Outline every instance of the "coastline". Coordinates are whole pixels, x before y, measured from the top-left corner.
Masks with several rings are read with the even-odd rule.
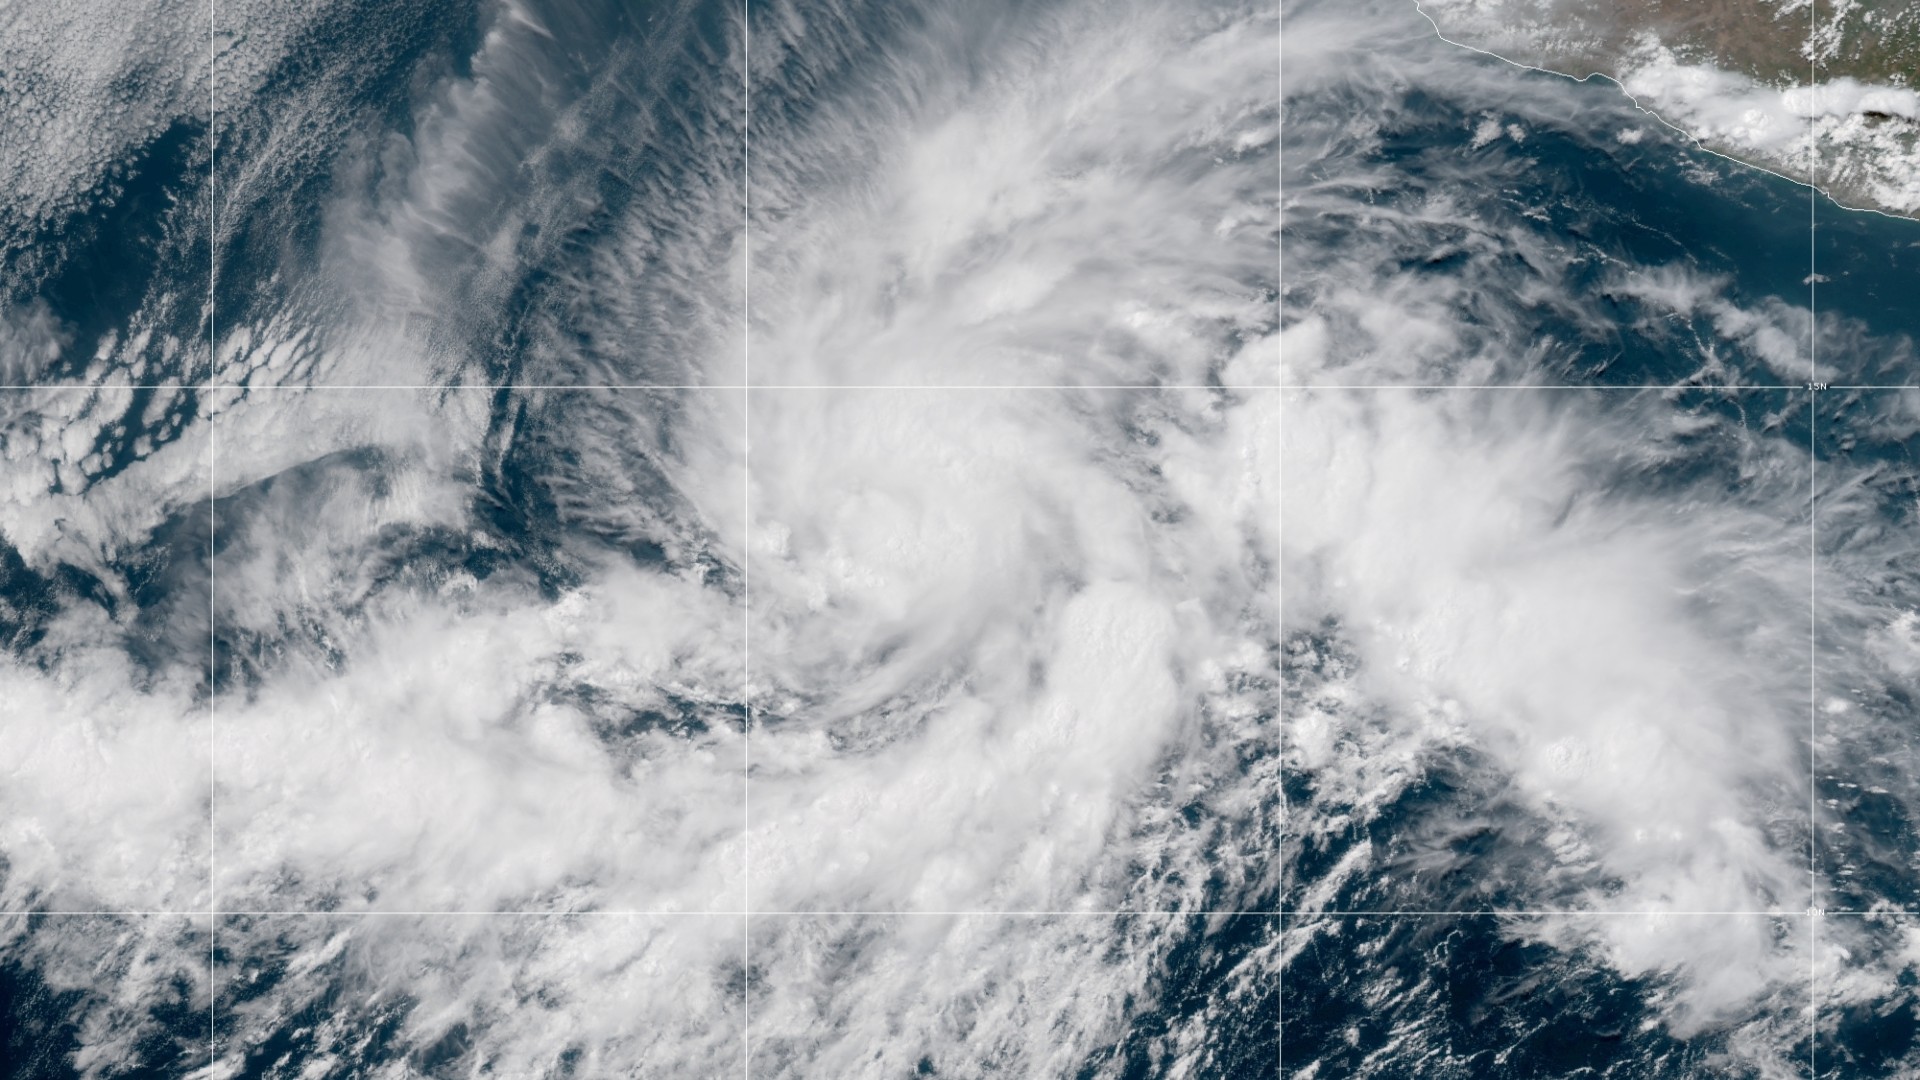
[[[1453,36],[1422,0],[1411,0],[1416,11],[1431,25],[1437,38],[1451,46],[1489,57],[1515,67],[1583,83],[1599,78],[1613,85],[1635,109],[1663,127],[1685,138],[1704,153],[1756,169],[1813,190],[1838,209],[1910,221],[1920,221],[1920,199],[1905,207],[1879,201],[1849,187],[1820,181],[1818,166],[1821,149],[1816,142],[1812,150],[1814,169],[1796,168],[1794,162],[1711,137],[1695,127],[1674,119],[1660,106],[1647,102],[1647,95],[1635,93],[1626,80],[1632,76],[1623,71],[1595,70],[1582,74],[1527,59],[1521,59]],[[1777,93],[1785,93],[1777,88],[1764,88]]]

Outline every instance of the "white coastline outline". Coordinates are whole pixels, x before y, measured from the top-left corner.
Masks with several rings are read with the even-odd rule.
[[[1530,64],[1447,37],[1433,16],[1424,9],[1421,0],[1410,0],[1414,8],[1433,28],[1435,36],[1443,42],[1469,52],[1489,57],[1515,67],[1584,84],[1597,78],[1611,84],[1632,106],[1664,127],[1681,136],[1703,153],[1774,176],[1813,191],[1839,208],[1850,212],[1865,213],[1902,221],[1920,221],[1920,210],[1913,214],[1903,214],[1873,207],[1853,206],[1842,202],[1829,191],[1819,187],[1812,177],[1804,180],[1764,164],[1715,149],[1690,131],[1666,119],[1625,88],[1617,76],[1603,71],[1595,71],[1580,75]]]

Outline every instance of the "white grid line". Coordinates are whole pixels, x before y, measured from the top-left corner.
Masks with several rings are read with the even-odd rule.
[[[1252,393],[1257,392],[1377,391],[1439,392],[1502,391],[1636,393],[1697,391],[1729,393],[1809,390],[1807,383],[1777,384],[1246,384],[758,384],[500,384],[279,385],[263,386],[220,383],[170,384],[95,384],[0,385],[0,392],[93,393],[148,391],[225,391],[247,393],[298,393],[400,391],[471,392],[527,391],[548,392],[774,392],[899,391],[926,392],[1103,391]],[[1827,383],[1823,392],[1860,391],[1920,391],[1920,384],[1853,384]]]
[[[214,418],[212,389],[217,357],[217,124],[215,26],[217,19],[217,0],[208,0],[209,101],[208,228],[207,236],[209,268],[208,307],[208,366],[201,394],[208,414],[208,549],[209,652],[207,672],[208,714],[208,913],[208,1073],[217,1071],[217,1006],[219,990],[216,961],[218,924],[217,911],[215,806],[217,782],[216,708],[217,660],[216,537],[216,479],[217,425]]]
[[[1675,917],[1810,918],[1811,912],[1785,910],[1411,909],[1337,909],[1333,910],[1239,909],[1065,909],[1057,910],[945,909],[689,910],[616,909],[549,911],[519,910],[406,910],[390,909],[344,910],[134,910],[23,910],[0,912],[0,919],[65,918],[241,918],[715,918],[956,918],[1273,918],[1298,921],[1347,918],[1656,918]],[[1920,918],[1920,908],[1822,909],[1818,917]]]
[[[754,718],[751,684],[751,551],[752,545],[751,394],[742,394],[742,526],[741,549],[742,595],[742,824],[743,898],[742,931],[742,1080],[751,1080],[751,1004],[753,988],[751,957],[752,929],[751,815],[751,736]],[[742,0],[742,89],[743,93],[741,193],[742,201],[742,384],[751,385],[751,275],[752,253],[751,230],[751,34],[752,0]]]
[[[507,391],[571,392],[605,392],[898,391],[935,392],[1086,391],[1217,392],[1415,391],[1660,392],[1701,391],[1732,393],[1809,390],[1807,383],[1783,384],[1211,384],[575,384],[497,384],[279,385],[259,386],[218,383],[172,384],[0,384],[0,392],[36,392],[233,391],[245,393],[287,393],[384,391],[492,392]],[[1823,392],[1860,391],[1920,391],[1920,384],[1855,384],[1827,383]]]
[[[1818,558],[1817,547],[1817,397],[1808,401],[1809,497],[1808,736],[1809,771],[1808,782],[1808,873],[1809,877],[1808,968],[1808,1027],[1810,1076],[1818,1078],[1818,967],[1820,920],[1818,866],[1817,781],[1818,698],[1817,681]],[[1816,228],[1818,197],[1817,109],[1808,109],[1808,234],[1809,380],[1815,386],[1819,386],[1817,306],[1817,247]],[[1808,97],[1818,94],[1818,0],[1811,0],[1807,44],[1809,64]]]
[[[1450,914],[1455,915],[1502,914],[1583,914],[1576,912],[1290,912],[1268,909],[1105,909],[1022,910],[1018,909],[883,909],[751,910],[623,909],[546,911],[526,910],[417,910],[377,909],[332,911],[294,909],[222,910],[215,913],[197,910],[27,910],[0,912],[0,919],[45,917],[198,918],[216,914],[221,917],[304,918],[457,917],[472,918],[762,918],[874,917],[879,918],[939,917],[991,918],[1000,917],[1134,917],[1149,918],[1320,917],[1324,915]],[[1781,914],[1760,912],[1712,913],[1717,914]]]
[[[1401,917],[1592,918],[1734,917],[1807,918],[1810,912],[1779,909],[1757,910],[1431,909],[1188,909],[815,909],[687,910],[611,909],[546,911],[528,910],[408,910],[226,909],[210,912],[197,910],[27,910],[0,912],[0,919],[50,917],[151,918],[247,917],[268,918],[778,918],[800,919],[838,917],[887,918],[1012,918],[1094,917],[1099,918],[1274,918],[1296,921],[1335,918],[1397,918]],[[1823,909],[1820,916],[1889,916],[1920,917],[1920,909]]]
[[[1340,390],[1363,391],[1570,391],[1593,392],[1666,392],[1690,390],[1736,392],[1779,390],[1806,390],[1806,384],[1726,384],[1704,383],[1654,384],[1560,384],[1538,383],[1502,384],[1342,384],[1316,383],[1312,384],[1283,384],[1269,388],[1287,392]]]
[[[1270,913],[1282,919],[1427,917],[1568,918],[1737,917],[1802,918],[1808,916],[1805,911],[1769,910],[1670,910],[1622,911],[1568,909],[1470,909],[1458,910],[1383,909],[1377,910],[1287,911]]]
[[[1286,757],[1284,702],[1286,690],[1286,637],[1284,611],[1284,504],[1285,400],[1275,407],[1276,442],[1275,457],[1275,630],[1275,715],[1279,816],[1279,837],[1276,845],[1279,862],[1279,904],[1283,909],[1287,903],[1286,842],[1290,811],[1285,787]],[[1284,0],[1276,0],[1275,78],[1276,100],[1276,232],[1274,308],[1276,329],[1284,323],[1284,136],[1280,129],[1284,122]],[[1275,1046],[1275,1073],[1277,1080],[1285,1080],[1285,980],[1284,941],[1280,943],[1275,979],[1276,1017]],[[1284,334],[1275,333],[1276,380],[1285,387]],[[1284,939],[1284,915],[1277,926]]]
[[[131,392],[140,390],[272,392],[433,391],[456,392],[540,391],[544,392],[795,391],[1163,391],[1270,392],[1297,389],[1370,389],[1366,387],[1292,387],[1275,384],[894,384],[495,384],[281,385],[254,386],[245,384],[99,384],[0,385],[0,391],[93,392]],[[1514,387],[1518,389],[1663,389],[1656,387],[1541,387]],[[1480,389],[1484,387],[1380,387],[1372,389]],[[1804,387],[1774,387],[1778,389],[1799,389]]]
[[[821,909],[692,910],[606,909],[553,911],[521,910],[419,910],[377,909],[332,911],[316,909],[253,910],[222,909],[212,913],[220,917],[320,918],[443,917],[482,918],[805,918],[846,917],[902,918],[921,917],[1079,917],[1208,918],[1255,917],[1301,920],[1332,918],[1451,917],[1661,918],[1666,917],[1747,917],[1806,918],[1810,912],[1779,909],[1763,910],[1426,909],[1337,909],[1333,910],[1239,909],[1063,909],[1059,910]],[[20,910],[0,912],[0,919],[43,918],[205,918],[211,913],[204,910],[102,910]],[[1920,908],[1821,908],[1820,918],[1845,917],[1872,918],[1892,917],[1920,919]]]

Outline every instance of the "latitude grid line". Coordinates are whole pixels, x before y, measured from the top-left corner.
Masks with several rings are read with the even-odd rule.
[[[1120,909],[907,909],[765,909],[754,911],[682,909],[589,909],[585,911],[535,911],[531,909],[504,909],[500,911],[365,909],[358,911],[324,911],[320,909],[285,909],[281,911],[244,911],[222,908],[218,915],[238,915],[252,919],[439,919],[446,916],[462,919],[740,919],[826,919],[840,915],[870,919],[1082,919],[1272,919],[1294,915],[1322,914],[1278,909],[1167,909],[1146,906],[1131,912]],[[206,911],[108,911],[23,911],[0,912],[0,919],[201,919]],[[1582,911],[1360,911],[1348,914],[1336,911],[1324,915],[1593,915]],[[1776,911],[1693,911],[1685,915],[1781,915]],[[1621,915],[1675,915],[1670,913],[1636,911]]]
[[[148,390],[266,393],[413,391],[476,392],[517,391],[577,392],[793,392],[797,391],[1006,392],[1124,392],[1304,393],[1338,391],[1439,391],[1624,392],[1628,393],[1703,391],[1733,394],[1769,391],[1808,391],[1808,382],[1788,384],[1639,384],[1605,385],[1583,384],[1258,384],[1236,385],[1182,384],[792,384],[731,385],[727,384],[456,384],[257,386],[217,383],[185,384],[77,384],[0,385],[0,392],[103,393]],[[1820,393],[1920,391],[1920,384],[1856,384],[1822,383]]]
[[[414,910],[392,909],[327,910],[319,909],[220,909],[212,914],[224,917],[272,918],[634,918],[817,918],[840,917],[910,918],[1277,918],[1294,920],[1427,917],[1564,918],[1764,917],[1785,919],[1806,917],[1809,912],[1778,909],[1704,910],[1486,909],[1278,909],[967,909],[761,909],[757,910],[627,909],[540,910],[532,909],[469,910],[455,909]],[[0,920],[47,918],[205,918],[211,912],[204,910],[144,910],[140,909],[56,910],[22,909],[0,913]],[[1920,918],[1920,908],[1820,908],[1820,917]]]
[[[1401,387],[1364,387],[1198,384],[705,384],[499,384],[283,385],[250,386],[245,384],[206,383],[202,384],[86,384],[0,385],[0,391],[87,392],[101,393],[146,390],[242,391],[248,393],[278,393],[404,391],[484,392],[511,391],[589,392],[647,392],[860,391],[964,391],[987,392],[1044,391],[1271,392],[1304,389],[1392,389]],[[1563,387],[1567,389],[1661,389],[1657,387]],[[1415,387],[1406,389],[1493,389],[1497,387]],[[1804,389],[1802,385],[1740,389]],[[1510,389],[1557,389],[1549,386]]]

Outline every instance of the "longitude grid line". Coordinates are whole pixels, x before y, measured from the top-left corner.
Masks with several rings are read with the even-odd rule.
[[[1809,906],[1808,913],[1808,1025],[1810,1077],[1818,1078],[1818,969],[1820,916],[1818,884],[1817,763],[1817,579],[1817,438],[1818,406],[1817,247],[1816,226],[1818,195],[1817,111],[1810,100],[1808,127],[1808,208],[1809,394],[1808,398],[1809,450],[1809,650],[1808,751],[1809,755],[1808,808],[1809,831],[1808,842]],[[1809,65],[1808,98],[1818,95],[1818,0],[1810,0],[1807,46]]]
[[[752,0],[742,0],[742,157],[741,186],[742,208],[742,463],[742,707],[742,815],[743,903],[742,924],[742,1080],[751,1079],[751,997],[753,990],[751,959],[752,926],[751,821],[750,813],[751,733],[754,721],[751,682],[751,394],[750,383],[751,313],[751,34]]]
[[[1275,714],[1279,815],[1278,855],[1280,863],[1278,907],[1284,912],[1287,902],[1286,875],[1286,836],[1289,812],[1285,787],[1286,761],[1284,705],[1286,688],[1285,663],[1286,648],[1284,606],[1284,470],[1286,383],[1283,335],[1275,333],[1275,381],[1281,388],[1275,403],[1276,448],[1275,453],[1275,647]],[[1275,47],[1276,132],[1275,175],[1276,184],[1275,327],[1281,326],[1284,307],[1284,117],[1284,0],[1276,0]],[[1275,1080],[1285,1080],[1285,917],[1282,913],[1271,918],[1278,947],[1275,982]]]
[[[202,397],[208,415],[208,512],[209,516],[208,561],[209,642],[208,685],[208,895],[208,1039],[209,1073],[214,1072],[217,1060],[216,1016],[218,989],[216,964],[218,919],[215,868],[216,841],[215,806],[217,780],[216,708],[217,662],[216,534],[217,454],[216,422],[213,407],[213,390],[217,352],[217,192],[216,188],[217,124],[215,26],[217,19],[217,0],[208,0],[208,100],[209,104],[208,229],[209,288],[208,293],[208,363]]]

